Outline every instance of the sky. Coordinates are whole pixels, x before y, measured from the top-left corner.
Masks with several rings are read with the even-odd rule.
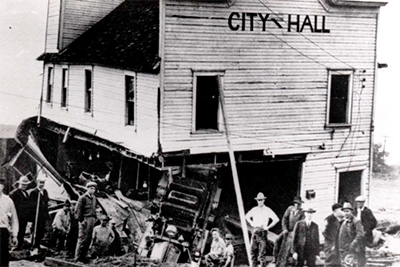
[[[18,124],[25,118],[36,115],[38,106],[42,81],[42,62],[35,60],[44,50],[47,7],[47,0],[0,0],[0,124]],[[393,164],[400,164],[400,106],[399,102],[400,96],[399,84],[396,79],[400,74],[400,33],[397,27],[399,23],[398,18],[400,11],[400,0],[389,0],[389,4],[381,9],[378,32],[378,63],[386,63],[390,66],[385,69],[379,69],[377,75],[377,89],[375,113],[375,143],[386,144],[385,149],[389,152],[388,163]]]

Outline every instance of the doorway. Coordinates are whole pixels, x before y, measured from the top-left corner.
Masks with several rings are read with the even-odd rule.
[[[346,202],[350,202],[353,207],[355,207],[355,198],[361,194],[361,186],[363,170],[356,170],[358,171],[340,172],[339,175],[338,198],[338,203],[344,204],[342,203]]]

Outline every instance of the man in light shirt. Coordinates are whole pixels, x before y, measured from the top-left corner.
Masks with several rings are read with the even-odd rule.
[[[254,207],[247,213],[245,217],[247,222],[254,228],[252,237],[251,242],[251,254],[253,266],[258,266],[259,261],[262,267],[267,266],[268,262],[267,261],[266,252],[268,242],[267,238],[269,229],[275,226],[279,221],[279,219],[275,213],[275,212],[264,204],[266,198],[263,193],[260,192],[255,199],[258,205]]]
[[[19,227],[17,214],[16,209],[12,200],[12,199],[7,196],[3,193],[5,179],[0,178],[0,267],[9,267],[9,236],[11,232],[12,244],[15,245],[17,244],[17,238]]]
[[[373,213],[369,208],[365,206],[366,198],[365,196],[358,196],[355,200],[357,204],[356,217],[359,221],[360,220],[363,226],[365,233],[365,240],[366,246],[371,247],[373,246],[373,231],[376,227],[377,225],[377,221]]]
[[[61,209],[57,212],[55,216],[52,224],[53,232],[53,240],[56,250],[61,251],[64,249],[65,243],[66,238],[70,230],[71,224],[71,218],[70,211],[71,205],[69,201],[70,200],[66,200],[64,204],[63,209]]]

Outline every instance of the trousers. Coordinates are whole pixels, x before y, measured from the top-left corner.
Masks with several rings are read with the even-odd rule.
[[[93,217],[85,217],[83,221],[79,223],[78,241],[77,244],[75,254],[75,260],[78,261],[85,261],[87,257],[88,251],[90,245],[93,232],[94,225],[96,219]]]

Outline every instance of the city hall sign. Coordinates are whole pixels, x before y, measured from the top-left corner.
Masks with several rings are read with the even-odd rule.
[[[300,32],[323,33],[330,33],[330,30],[326,28],[326,23],[325,16],[309,15],[287,15],[287,20],[285,21],[281,18],[277,19],[271,14],[254,13],[246,12],[238,13],[240,12],[232,12],[228,19],[228,25],[231,31],[253,31],[257,30],[266,31],[267,25],[271,24],[275,27],[282,29],[287,27],[287,32]]]

